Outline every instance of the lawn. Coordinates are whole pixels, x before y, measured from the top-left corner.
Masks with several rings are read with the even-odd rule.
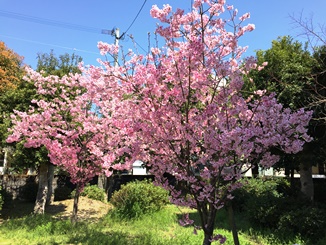
[[[173,205],[168,205],[162,210],[156,213],[144,216],[138,219],[132,220],[121,220],[113,217],[110,213],[98,219],[88,218],[83,218],[76,226],[72,226],[69,220],[64,214],[70,211],[64,209],[61,204],[61,212],[36,216],[24,214],[24,210],[31,212],[31,204],[25,204],[26,210],[20,205],[15,206],[17,213],[9,219],[3,220],[0,229],[0,244],[85,244],[144,245],[197,245],[202,243],[203,239],[203,234],[200,230],[197,235],[193,235],[193,227],[182,227],[177,223],[183,212],[190,211],[190,215],[196,222],[199,226],[197,214],[194,210],[181,209]],[[240,244],[244,245],[273,244],[291,244],[298,243],[302,244],[299,239],[293,238],[284,239],[280,241],[271,235],[254,229],[238,215],[237,220],[239,231]],[[226,245],[234,244],[230,230],[229,232],[226,212],[222,210],[218,215],[216,232],[227,237]],[[87,200],[90,207],[96,206],[93,201]],[[86,211],[84,211],[82,216],[88,217]]]

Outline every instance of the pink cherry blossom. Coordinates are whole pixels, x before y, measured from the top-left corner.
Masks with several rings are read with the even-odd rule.
[[[94,102],[102,108],[112,108],[112,102],[117,101],[116,107],[107,115],[115,118],[114,125],[129,137],[124,139],[124,146],[128,146],[130,159],[142,159],[156,177],[156,181],[169,190],[175,204],[192,207],[205,216],[202,221],[206,244],[215,239],[223,241],[220,236],[213,236],[214,223],[210,223],[206,220],[214,220],[214,213],[232,197],[232,191],[240,187],[238,180],[256,163],[268,168],[278,161],[278,156],[271,153],[271,149],[276,147],[288,153],[296,153],[301,150],[304,143],[311,140],[307,133],[307,126],[312,114],[303,110],[293,112],[278,104],[273,94],[269,95],[264,91],[257,91],[247,98],[242,96],[243,74],[247,74],[253,69],[261,69],[265,64],[258,66],[253,57],[241,59],[247,48],[238,46],[239,38],[255,28],[254,24],[240,25],[251,16],[247,14],[237,17],[238,11],[226,5],[225,1],[209,1],[195,0],[190,14],[180,10],[173,13],[169,4],[160,8],[154,4],[150,15],[164,23],[157,28],[156,33],[162,36],[166,43],[165,47],[154,47],[148,56],[133,55],[120,66],[127,69],[121,70],[108,64],[103,64],[105,68],[92,84],[88,91],[103,91],[107,94],[112,94],[121,100],[110,97]],[[221,17],[225,9],[232,11],[231,18],[226,20]],[[98,69],[92,67],[83,71],[89,78]],[[103,75],[110,88],[98,82]],[[172,176],[177,184],[171,185],[166,176]],[[182,224],[191,224],[186,215]]]
[[[8,140],[13,141],[26,137],[29,147],[43,145],[47,146],[52,161],[66,169],[73,177],[73,181],[85,181],[96,174],[106,172],[109,176],[114,168],[118,170],[130,167],[134,160],[141,159],[155,176],[155,181],[171,192],[171,201],[176,204],[197,209],[202,219],[204,234],[204,244],[209,244],[214,240],[225,241],[221,235],[213,235],[216,213],[232,196],[232,192],[241,186],[239,182],[245,172],[257,164],[268,168],[277,162],[278,156],[271,153],[271,149],[277,148],[288,153],[298,153],[305,143],[311,140],[306,130],[312,113],[304,110],[292,111],[278,103],[273,93],[269,95],[263,91],[257,91],[247,97],[243,97],[243,75],[254,69],[262,69],[266,64],[258,66],[254,57],[241,58],[247,48],[239,46],[238,40],[249,31],[254,31],[254,24],[243,25],[249,14],[237,17],[238,12],[227,6],[226,1],[194,0],[192,10],[189,14],[179,10],[173,13],[171,5],[165,5],[161,8],[155,5],[151,8],[151,15],[163,23],[155,30],[165,41],[165,46],[152,48],[151,53],[145,56],[130,52],[130,56],[126,56],[120,66],[116,67],[105,61],[100,61],[100,67],[90,66],[81,68],[83,75],[59,79],[55,77],[43,78],[41,74],[29,71],[29,79],[37,81],[38,93],[56,95],[60,94],[59,99],[54,101],[35,101],[39,107],[27,113],[16,112],[13,118],[14,128]],[[101,53],[114,55],[116,51],[112,46],[99,42]],[[78,95],[71,94],[70,84],[86,92]],[[101,116],[86,109],[90,102],[97,107]],[[232,12],[228,19],[222,19],[225,8]],[[192,224],[187,215],[182,224]],[[64,85],[58,90],[54,89],[58,83]],[[31,127],[35,131],[41,136],[33,135]],[[67,121],[66,115],[70,115],[73,120]],[[69,99],[69,95],[73,95],[74,100]],[[123,157],[125,162],[117,162]],[[51,84],[48,88],[44,84]],[[172,178],[174,183],[169,182]]]
[[[54,76],[42,77],[44,76],[27,67],[27,75],[25,78],[27,82],[33,82],[37,88],[37,92],[45,98],[32,101],[33,105],[28,112],[13,111],[12,119],[13,127],[9,136],[7,142],[25,141],[24,147],[32,147],[36,148],[42,146],[46,147],[51,162],[68,172],[71,178],[71,182],[77,185],[77,194],[81,191],[85,184],[97,175],[102,174],[111,175],[114,169],[121,170],[126,168],[130,168],[130,163],[119,164],[119,160],[125,151],[118,146],[123,144],[123,135],[118,127],[112,125],[118,125],[109,114],[114,114],[115,103],[111,93],[105,96],[104,90],[101,97],[93,96],[97,91],[90,90],[84,85],[91,86],[98,84],[105,87],[105,83],[102,80],[100,71],[94,68],[93,72],[88,76],[84,76],[79,74],[65,76],[61,78]],[[110,107],[105,105],[103,114],[100,107],[97,111],[91,109],[97,105],[101,106],[101,98],[104,98],[111,101]],[[115,52],[115,49],[109,49],[108,52]]]

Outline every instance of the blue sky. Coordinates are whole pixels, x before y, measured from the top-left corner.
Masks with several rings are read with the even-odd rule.
[[[100,57],[97,47],[97,41],[103,41],[113,43],[115,38],[110,35],[101,34],[101,30],[110,30],[114,28],[119,28],[121,33],[125,32],[132,22],[143,4],[145,0],[98,0],[94,1],[78,0],[33,0],[27,1],[23,0],[0,0],[0,40],[4,41],[6,45],[20,55],[24,56],[24,62],[35,69],[37,61],[37,52],[49,53],[52,48],[56,55],[74,52],[83,57],[84,63],[96,65],[96,59]],[[227,3],[235,6],[241,14],[251,12],[251,17],[247,23],[253,23],[256,27],[255,31],[246,35],[241,41],[241,45],[248,45],[249,49],[246,55],[251,55],[258,49],[268,49],[271,45],[271,41],[279,36],[290,35],[302,42],[304,40],[297,36],[301,30],[295,29],[289,14],[299,17],[302,13],[305,18],[313,16],[313,20],[316,25],[326,23],[325,16],[326,0],[313,0],[309,1],[299,0],[227,0]],[[191,4],[191,0],[147,0],[142,10],[127,34],[132,34],[139,45],[138,48],[141,53],[143,48],[147,50],[148,46],[148,32],[154,33],[157,21],[151,18],[149,11],[152,5],[156,4],[160,7],[164,4],[168,3],[175,9],[179,7],[189,11]],[[132,48],[132,41],[127,37],[119,42],[125,49]]]

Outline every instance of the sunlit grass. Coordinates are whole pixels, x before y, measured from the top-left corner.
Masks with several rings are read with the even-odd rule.
[[[141,218],[133,220],[121,220],[113,217],[109,214],[98,222],[94,223],[81,222],[74,226],[67,220],[58,220],[48,215],[40,216],[26,216],[22,218],[17,218],[6,221],[0,226],[0,244],[17,244],[21,245],[28,244],[97,244],[128,245],[195,245],[202,244],[203,238],[203,232],[198,230],[198,235],[193,235],[193,227],[182,227],[178,224],[178,220],[181,216],[182,212],[190,212],[190,216],[198,222],[199,220],[195,211],[188,209],[180,209],[172,205],[167,205],[164,209],[156,213],[146,215]],[[284,244],[276,241],[273,237],[252,229],[243,225],[240,218],[239,222],[244,229],[240,229],[239,236],[241,245],[276,244]],[[221,211],[217,218],[217,228],[215,233],[221,234],[227,237],[226,245],[233,245],[232,233],[228,230],[227,216],[226,212]],[[303,244],[299,239],[289,240],[288,244],[292,244],[296,243]]]

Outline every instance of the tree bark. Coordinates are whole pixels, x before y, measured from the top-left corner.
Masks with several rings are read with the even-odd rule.
[[[208,213],[208,217],[204,220],[206,220],[206,224],[202,226],[205,226],[203,227],[202,227],[204,231],[204,238],[203,245],[211,245],[212,241],[213,234],[214,230],[215,221],[217,210],[214,208],[212,206]]]
[[[232,201],[230,201],[227,207],[228,211],[229,219],[229,223],[231,227],[233,237],[234,245],[240,245],[239,241],[238,234],[235,221],[234,213],[233,208]]]
[[[78,207],[80,192],[80,185],[78,184],[77,183],[75,195],[74,197],[73,210],[72,214],[71,219],[72,224],[76,224],[78,220]]]
[[[254,178],[258,178],[259,176],[259,167],[257,163],[254,163],[252,168],[251,169],[252,173],[252,177]]]
[[[7,162],[8,164],[7,158],[8,160],[8,154],[9,148],[4,148],[3,152],[4,152],[3,167],[3,174],[6,174],[8,165]]]
[[[106,200],[110,200],[110,199],[112,196],[114,190],[113,187],[114,189],[115,180],[114,175],[111,175],[111,176],[106,179],[108,179],[107,194],[108,199]]]
[[[213,234],[213,229],[211,227],[207,227],[205,231],[204,229],[204,238],[203,245],[211,245],[211,241]]]
[[[48,192],[48,180],[47,176],[48,172],[48,163],[41,163],[38,173],[38,182],[39,182],[38,186],[38,190],[37,197],[35,203],[34,210],[34,214],[44,214],[45,210],[45,208]]]
[[[106,195],[106,200],[108,200],[108,190],[109,184],[108,179],[105,174],[102,174],[98,176],[98,186],[99,188],[104,190]]]
[[[312,175],[312,168],[311,163],[307,163],[304,162],[300,163],[300,176],[301,188],[301,192],[303,195],[303,196],[307,198],[311,201],[313,201],[314,197],[314,187]]]
[[[304,145],[304,149],[298,155],[298,159],[300,163],[299,168],[300,174],[301,192],[302,196],[310,200],[311,201],[313,201],[314,197],[314,185],[312,175],[312,168],[314,156],[313,153],[313,145],[308,143]]]
[[[54,198],[53,187],[54,171],[54,165],[50,163],[49,162],[48,169],[47,178],[48,186],[48,190],[46,202],[46,205],[50,205],[53,202]]]

